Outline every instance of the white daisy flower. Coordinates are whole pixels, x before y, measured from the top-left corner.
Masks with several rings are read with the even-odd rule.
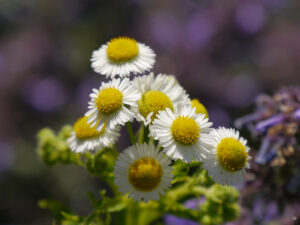
[[[114,129],[118,124],[123,125],[128,121],[132,121],[134,117],[134,113],[128,108],[131,106],[137,106],[137,101],[141,96],[136,89],[131,83],[128,78],[122,79],[114,79],[106,83],[103,81],[99,89],[93,89],[93,93],[90,94],[91,99],[88,107],[89,111],[84,115],[88,117],[88,123],[91,123],[91,128],[97,124],[97,130],[101,131],[105,123],[108,129]]]
[[[190,105],[178,105],[177,113],[172,112],[169,108],[164,111],[160,111],[156,118],[150,127],[150,131],[152,136],[159,141],[159,144],[163,147],[163,151],[174,159],[180,159],[186,162],[197,161],[204,161],[207,150],[208,151],[206,142],[209,137],[210,127],[212,123],[208,121],[204,114],[196,114],[195,109]]]
[[[173,76],[161,74],[155,77],[153,73],[150,74],[139,77],[136,77],[133,82],[133,83],[140,92],[141,97],[138,101],[138,107],[132,107],[132,110],[135,112],[137,120],[144,123],[146,125],[150,124],[156,117],[157,113],[162,110],[169,108],[172,110],[176,109],[177,104],[191,101],[183,88],[181,87]]]
[[[251,158],[248,154],[250,148],[246,145],[247,141],[241,137],[240,138],[239,132],[232,129],[227,129],[221,126],[220,128],[212,130],[210,134],[211,138],[209,142],[211,151],[207,155],[207,159],[205,160],[203,165],[208,172],[216,182],[225,185],[232,185],[236,184],[241,181],[242,181],[245,168],[249,168],[248,160]]]
[[[135,40],[127,37],[120,37],[111,39],[108,43],[103,45],[97,50],[93,52],[91,60],[92,62],[92,67],[96,72],[109,77],[114,78],[117,74],[121,77],[125,77],[130,75],[130,73],[141,74],[152,69],[155,62],[155,54],[153,50],[149,47],[141,43],[139,43]]]
[[[164,194],[164,190],[168,189],[171,184],[172,176],[172,168],[170,165],[170,161],[168,157],[152,144],[148,144],[144,143],[135,145],[128,148],[122,153],[117,158],[114,171],[115,171],[115,182],[119,187],[120,191],[124,193],[124,194],[129,193],[129,197],[133,198],[133,200],[138,201],[142,200],[146,202],[150,200],[158,200],[160,195]]]
[[[100,150],[104,147],[108,147],[113,144],[117,140],[119,136],[119,132],[120,128],[118,127],[114,130],[105,129],[105,125],[100,132],[96,130],[96,126],[91,128],[87,121],[89,119],[86,117],[80,117],[75,123],[71,135],[68,139],[67,142],[71,150],[75,152],[84,152],[88,150],[94,151],[96,150]]]

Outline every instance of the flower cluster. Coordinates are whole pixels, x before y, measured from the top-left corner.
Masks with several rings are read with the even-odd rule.
[[[113,145],[119,136],[120,126],[127,125],[133,146],[126,149],[118,156],[114,168],[115,182],[118,186],[120,191],[136,200],[150,201],[154,199],[158,200],[172,184],[172,161],[180,160],[185,163],[202,162],[204,167],[216,182],[227,185],[233,185],[240,181],[250,158],[248,154],[249,149],[246,144],[246,140],[240,137],[238,130],[223,128],[213,129],[206,109],[197,99],[191,100],[186,91],[180,85],[174,76],[162,74],[156,76],[152,73],[148,73],[153,67],[155,60],[155,54],[151,48],[130,38],[120,37],[111,40],[94,52],[91,60],[93,69],[111,80],[102,83],[98,89],[93,89],[91,94],[87,113],[74,124],[72,135],[68,140],[69,148],[75,152],[97,151]],[[131,123],[135,118],[140,124],[138,135],[134,134]]]
[[[254,224],[261,220],[263,224],[268,224],[275,221],[279,224],[298,224],[300,216],[299,206],[300,168],[300,159],[299,155],[300,147],[299,137],[300,119],[300,86],[282,87],[272,95],[260,94],[257,99],[255,111],[236,120],[235,124],[238,128],[245,127],[249,130],[257,144],[260,145],[259,150],[254,155],[254,159],[256,163],[253,167],[250,175],[251,179],[244,188],[242,195],[244,208],[241,219],[237,224]]]
[[[281,166],[285,164],[287,159],[292,157],[295,152],[299,152],[300,108],[300,87],[294,86],[296,87],[286,87],[281,89],[272,96],[266,95],[259,95],[256,102],[257,107],[254,113],[245,116],[235,121],[235,125],[238,129],[245,125],[254,137],[259,137],[263,140],[255,160],[258,164],[265,164],[270,163],[271,166]]]

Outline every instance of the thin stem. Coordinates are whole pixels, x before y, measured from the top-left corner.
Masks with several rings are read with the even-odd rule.
[[[138,143],[140,144],[144,142],[144,132],[145,128],[143,124],[141,124],[138,135]]]
[[[136,140],[135,142],[135,136],[133,130],[132,123],[131,122],[127,122],[126,125],[127,129],[130,139],[131,143],[134,144],[135,144]]]
[[[109,179],[105,179],[103,180],[107,183],[114,195],[115,196],[117,196],[119,192],[118,193],[118,188],[114,182],[115,181],[113,181],[108,178]]]

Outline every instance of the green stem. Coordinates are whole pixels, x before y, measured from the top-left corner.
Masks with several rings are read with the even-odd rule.
[[[127,129],[130,139],[131,143],[134,144],[135,144],[136,140],[135,142],[135,136],[133,130],[132,123],[131,122],[127,122],[126,125]]]
[[[118,188],[114,182],[114,181],[108,178],[109,179],[104,179],[104,180],[108,185],[112,191],[115,197],[116,196],[117,196],[119,192],[118,189]]]
[[[140,144],[144,142],[144,132],[145,128],[143,124],[142,123],[139,130],[138,139],[138,143]]]

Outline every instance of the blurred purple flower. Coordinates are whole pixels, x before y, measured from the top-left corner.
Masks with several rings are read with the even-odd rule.
[[[272,95],[260,95],[257,99],[255,112],[238,119],[234,124],[240,127],[245,125],[255,138],[260,137],[261,144],[255,158],[256,165],[253,162],[252,171],[253,181],[246,183],[244,191],[242,191],[242,197],[246,200],[248,207],[251,206],[246,217],[251,220],[246,224],[268,224],[274,222],[285,225],[290,225],[299,224],[300,206],[298,202],[300,185],[299,152],[299,135],[300,125],[298,115],[300,108],[300,86],[282,88]],[[241,219],[235,224],[245,224]],[[264,166],[258,166],[257,164],[264,164]]]
[[[185,38],[186,48],[190,51],[197,51],[201,48],[207,45],[208,42],[210,41],[216,30],[216,25],[214,19],[210,15],[206,15],[209,13],[199,13],[195,15],[188,21],[184,34],[185,32]]]
[[[300,120],[300,109],[299,109],[295,111],[294,114],[295,118],[299,120]]]
[[[271,162],[274,165],[283,165],[285,162],[284,156],[290,156],[295,151],[299,150],[299,140],[297,141],[296,135],[299,133],[300,127],[298,116],[300,108],[300,87],[287,87],[281,89],[272,96],[262,95],[257,98],[257,105],[256,112],[245,116],[235,121],[235,126],[240,127],[245,124],[253,135],[254,136],[260,136],[262,140],[262,143],[260,147],[255,161],[262,164]]]
[[[239,5],[236,10],[236,23],[237,25],[243,32],[251,34],[258,32],[263,26],[265,21],[265,11],[262,4],[258,1],[254,1],[250,2],[244,2]]]
[[[259,119],[261,117],[260,113],[254,113],[250,114],[243,116],[239,118],[234,121],[234,125],[237,129],[241,129],[244,124],[247,124],[254,121]]]
[[[274,116],[265,120],[263,120],[261,121],[256,124],[256,128],[258,132],[262,132],[267,129],[267,128],[275,125],[283,121],[284,119],[284,115],[277,115],[275,116]]]
[[[264,221],[269,222],[267,221],[271,221],[277,218],[279,214],[279,210],[278,205],[275,201],[274,201],[270,202],[270,203],[266,205],[266,209],[264,217]]]
[[[275,219],[279,216],[279,210],[278,205],[277,203],[273,201],[269,202],[265,202],[262,198],[259,197],[259,198],[255,200],[254,204],[253,213],[255,220],[261,221],[265,223],[271,221]]]
[[[266,155],[269,148],[271,142],[270,138],[267,138],[263,139],[263,140],[259,150],[258,149],[258,153],[255,159],[255,162],[261,164],[267,163],[265,162],[267,161],[265,155]]]
[[[150,20],[150,28],[154,39],[163,47],[167,49],[173,49],[180,44],[181,36],[182,31],[175,16],[171,14],[163,13],[157,13],[153,15],[152,16]]]
[[[57,79],[52,77],[48,77],[41,80],[29,81],[25,86],[25,100],[33,107],[37,110],[42,112],[46,112],[51,111],[59,107],[65,103],[67,99],[67,93],[63,84],[58,80]]]

